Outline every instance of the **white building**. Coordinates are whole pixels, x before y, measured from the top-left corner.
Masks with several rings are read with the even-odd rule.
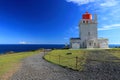
[[[70,41],[70,46],[72,49],[87,48],[108,48],[108,39],[102,38],[98,39],[97,27],[98,23],[97,20],[97,16],[95,13],[94,18],[95,19],[92,19],[92,15],[87,12],[86,13],[82,15],[82,18],[79,23],[79,38],[71,38]]]

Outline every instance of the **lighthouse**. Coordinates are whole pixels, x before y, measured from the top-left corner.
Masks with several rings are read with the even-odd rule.
[[[70,46],[72,49],[87,48],[108,48],[108,39],[102,38],[98,38],[98,33],[97,29],[98,23],[97,18],[97,14],[94,14],[94,18],[89,12],[87,12],[82,15],[82,19],[80,21],[78,26],[79,28],[79,37],[77,38],[70,38]]]

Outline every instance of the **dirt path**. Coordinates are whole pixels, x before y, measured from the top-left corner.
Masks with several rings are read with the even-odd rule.
[[[120,63],[110,63],[94,62],[93,61],[89,62],[86,66],[85,64],[85,71],[81,72],[75,71],[68,69],[63,68],[59,66],[52,64],[44,60],[44,59],[41,57],[45,54],[42,53],[38,54],[34,56],[27,58],[23,60],[23,64],[20,70],[14,74],[10,80],[120,80]],[[96,56],[97,54],[92,54],[94,55],[92,56]],[[100,55],[102,54],[98,54],[99,55]],[[108,57],[110,57],[109,55]]]

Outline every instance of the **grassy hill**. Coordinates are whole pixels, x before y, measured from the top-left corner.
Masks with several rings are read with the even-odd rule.
[[[46,60],[55,64],[61,65],[61,66],[73,69],[73,70],[77,70],[81,71],[84,70],[84,66],[91,61],[104,61],[102,62],[110,61],[108,62],[113,61],[113,62],[116,61],[120,61],[119,58],[120,60],[120,49],[83,49],[83,50],[81,49],[79,50],[54,50],[50,52],[46,55],[44,57]]]

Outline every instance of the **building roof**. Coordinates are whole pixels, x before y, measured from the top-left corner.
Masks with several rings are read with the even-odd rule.
[[[82,15],[82,19],[88,19],[92,20],[92,14],[91,14],[87,12],[86,13]]]

